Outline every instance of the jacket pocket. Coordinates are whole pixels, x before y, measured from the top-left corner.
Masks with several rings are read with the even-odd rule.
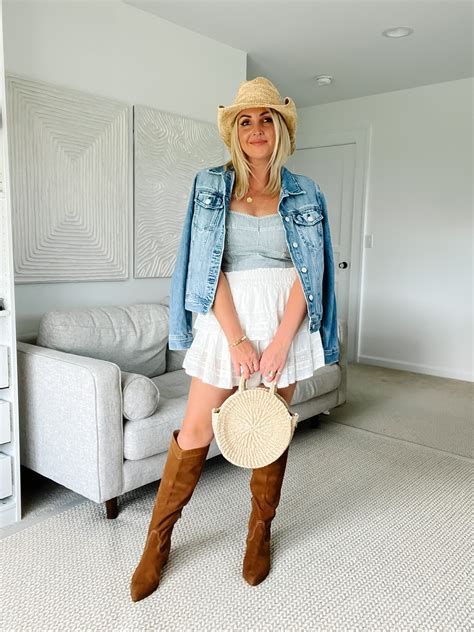
[[[299,209],[298,209],[291,215],[296,229],[301,238],[309,248],[317,249],[322,248],[323,240],[323,229],[322,224],[323,216],[318,206],[316,205],[308,205]]]
[[[202,190],[198,190],[196,194],[192,226],[199,231],[212,231],[215,227],[217,223],[220,211],[223,207],[224,203],[222,194],[215,191]]]

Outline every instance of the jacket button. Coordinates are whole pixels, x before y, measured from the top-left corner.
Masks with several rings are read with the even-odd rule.
[[[211,200],[210,198],[207,198],[205,201],[206,204],[210,204]]]
[[[313,295],[311,294],[310,293],[308,297],[312,302],[313,298]]]
[[[297,242],[293,242],[293,247],[297,248],[298,246]]]
[[[301,270],[301,271],[305,273],[306,271],[307,273],[307,268],[306,267],[302,267]]]
[[[289,222],[287,221],[289,221],[289,217],[286,216],[285,219],[285,221]]]
[[[308,215],[307,218],[310,222],[312,220],[312,216],[310,215]]]

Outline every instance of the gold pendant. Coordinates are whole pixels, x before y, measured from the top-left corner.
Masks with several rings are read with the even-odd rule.
[[[246,198],[246,200],[249,204],[250,203],[253,201],[253,198],[249,196],[249,197]]]

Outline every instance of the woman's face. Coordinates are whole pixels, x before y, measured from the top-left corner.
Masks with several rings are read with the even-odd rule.
[[[236,123],[238,130],[239,140],[243,151],[249,159],[262,160],[267,163],[271,156],[275,145],[275,133],[274,124],[268,109],[263,107],[256,107],[243,110],[237,116]]]

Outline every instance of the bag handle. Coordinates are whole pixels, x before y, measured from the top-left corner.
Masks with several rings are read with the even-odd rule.
[[[239,388],[239,392],[242,392],[246,390],[252,390],[247,388],[247,379],[243,376],[245,375],[241,375],[240,379]],[[272,395],[276,395],[276,383],[272,382],[268,390]],[[260,387],[255,387],[258,388],[262,388]]]
[[[273,381],[269,387],[257,387],[252,390],[265,390],[283,403],[293,420],[294,427],[296,426],[299,417],[298,413],[292,413],[287,402],[280,394],[276,392],[276,385]],[[240,379],[238,392],[234,393],[231,397],[235,396],[239,393],[243,393],[245,391],[251,391],[252,389],[247,389],[247,381],[243,375],[240,378]]]

